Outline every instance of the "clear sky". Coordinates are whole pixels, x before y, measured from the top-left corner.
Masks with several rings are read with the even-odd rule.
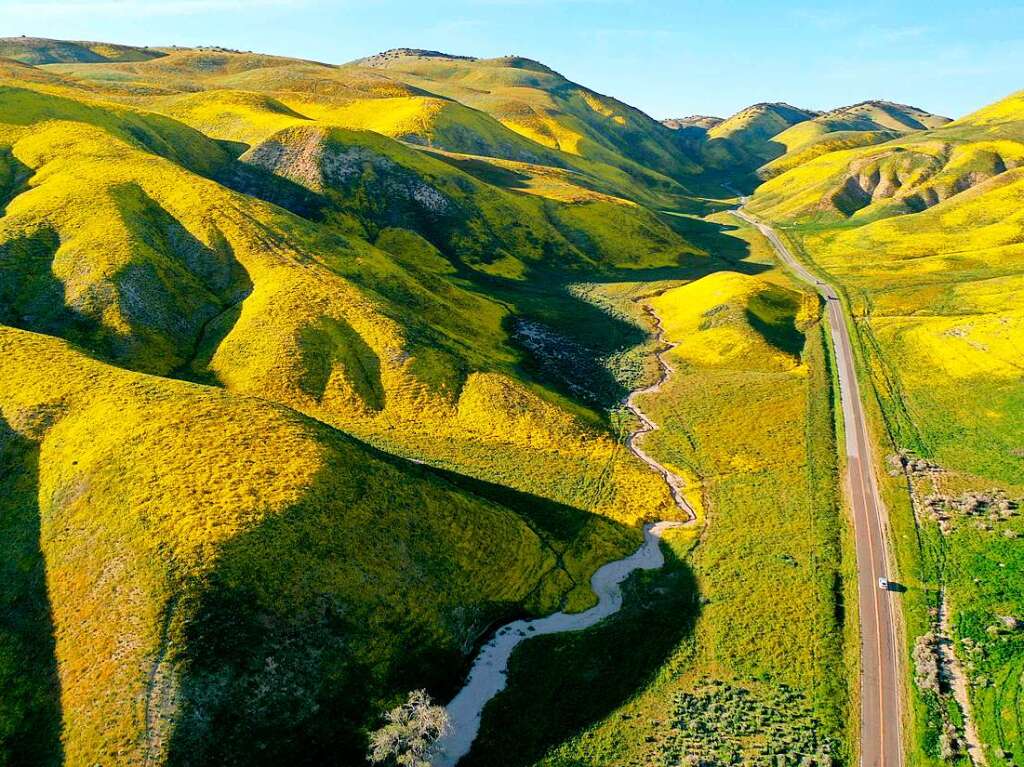
[[[538,59],[579,83],[626,101],[659,118],[699,113],[724,116],[757,101],[785,101],[804,107],[823,109],[876,97],[905,102],[955,117],[1024,87],[1024,5],[1018,0],[996,0],[973,6],[960,0],[864,0],[836,2],[645,0],[123,0],[0,0],[0,36],[24,35],[143,44],[216,45],[340,63],[392,47],[416,47],[487,57],[514,53]]]

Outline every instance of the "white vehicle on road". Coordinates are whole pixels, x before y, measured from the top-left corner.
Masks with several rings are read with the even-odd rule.
[[[879,589],[885,591],[889,590],[890,583],[888,579],[884,577],[878,577],[878,583]]]

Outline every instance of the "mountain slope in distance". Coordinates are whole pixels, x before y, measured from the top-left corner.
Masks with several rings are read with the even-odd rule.
[[[0,56],[8,58],[32,65],[64,63],[85,63],[142,61],[160,57],[166,54],[158,50],[149,48],[94,42],[51,40],[50,39],[23,37],[0,38]]]

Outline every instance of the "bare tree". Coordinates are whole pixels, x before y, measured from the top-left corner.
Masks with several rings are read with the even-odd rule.
[[[401,767],[429,767],[428,753],[435,742],[449,730],[449,721],[447,713],[443,707],[435,705],[424,689],[410,692],[406,702],[389,711],[385,716],[386,724],[371,735],[369,758],[373,764],[386,764]]]

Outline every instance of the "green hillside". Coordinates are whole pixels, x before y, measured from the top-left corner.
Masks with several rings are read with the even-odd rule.
[[[0,56],[31,65],[63,63],[86,63],[142,61],[153,59],[165,55],[161,51],[146,47],[138,47],[95,42],[53,40],[23,37],[14,37],[0,38]]]
[[[792,126],[813,118],[816,113],[781,103],[763,103],[750,106],[707,129],[707,139],[701,149],[701,157],[708,168],[730,178],[742,179],[744,175],[784,153],[786,148],[773,138]]]
[[[186,753],[206,763],[351,763],[380,709],[410,685],[448,691],[477,635],[502,614],[590,605],[589,573],[637,544],[636,521],[671,514],[666,488],[624,449],[595,406],[619,395],[613,381],[582,402],[567,399],[568,383],[533,365],[510,331],[514,316],[569,317],[610,351],[637,334],[630,326],[594,333],[563,286],[574,274],[675,266],[699,252],[643,207],[576,187],[575,202],[514,190],[519,173],[490,166],[471,175],[459,158],[426,153],[379,134],[314,124],[268,98],[228,102],[284,120],[280,128],[242,153],[160,113],[95,98],[105,92],[45,76],[37,82],[12,66],[0,91],[0,164],[4,209],[0,224],[0,315],[4,336],[2,389],[5,562],[19,563],[5,580],[3,645],[0,678],[23,686],[0,706],[0,740],[7,763],[116,763],[179,763]],[[370,444],[444,468],[440,474],[371,448]]]
[[[357,66],[381,69],[393,77],[453,99],[491,115],[508,128],[545,146],[589,159],[616,165],[628,173],[655,178],[652,172],[672,180],[695,174],[700,168],[680,153],[665,127],[635,108],[571,82],[539,62],[514,56],[492,59],[471,59],[432,52],[397,50],[354,62]]]
[[[869,101],[835,109],[795,125],[776,135],[773,140],[785,147],[785,153],[758,169],[758,176],[763,179],[769,179],[824,154],[840,150],[881,143],[910,132],[935,128],[949,122],[948,118],[937,116],[915,107],[884,101]]]
[[[172,115],[216,137],[251,145],[294,120],[312,120],[339,127],[377,132],[399,140],[463,154],[571,169],[584,185],[615,195],[667,207],[685,206],[686,184],[700,169],[673,140],[669,130],[637,110],[569,82],[536,62],[514,59],[486,61],[461,57],[385,54],[341,67],[314,62],[226,50],[169,49],[163,58],[139,62],[52,65],[46,69],[101,88],[106,96]]]
[[[1,732],[11,763],[48,763],[58,728],[67,763],[181,761],[180,751],[208,763],[275,763],[281,758],[346,763],[373,704],[387,698],[399,669],[427,683],[442,679],[444,663],[457,662],[464,641],[512,605],[549,610],[571,584],[557,554],[574,540],[539,533],[515,510],[448,483],[420,467],[389,457],[280,406],[202,386],[137,374],[92,360],[62,341],[16,329],[2,331],[5,464],[26,475],[5,474],[5,512],[40,531],[35,546],[5,537],[5,558],[19,545],[22,565],[45,570],[48,589],[42,594],[5,577],[5,612],[22,619],[38,599],[48,600],[60,689],[52,689],[44,672],[23,681],[37,686],[24,708],[5,700]],[[42,629],[24,621],[24,630],[5,635],[0,677],[17,678]]]

